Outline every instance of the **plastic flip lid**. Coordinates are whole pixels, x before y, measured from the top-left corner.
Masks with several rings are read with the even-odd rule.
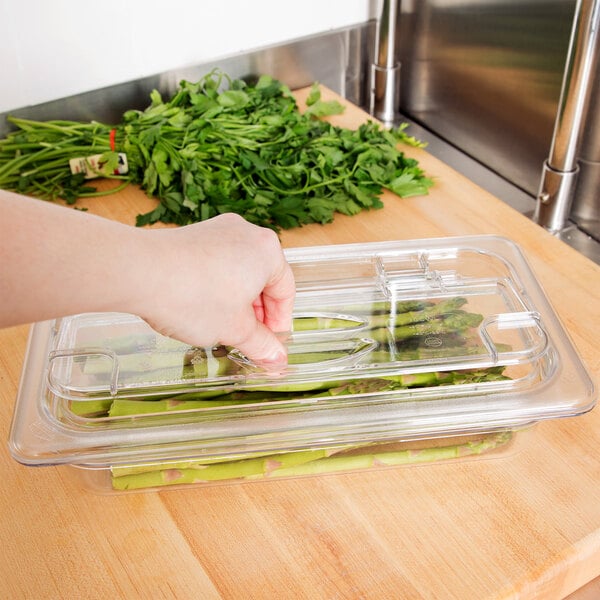
[[[16,459],[31,464],[70,462],[100,464],[203,453],[227,453],[298,449],[319,444],[437,436],[521,426],[544,419],[581,414],[594,406],[594,388],[569,339],[519,248],[507,239],[493,236],[450,238],[289,249],[285,252],[296,277],[297,290],[292,331],[283,336],[288,349],[289,365],[273,373],[250,361],[233,347],[196,348],[159,335],[137,316],[119,313],[81,314],[33,326],[9,444]]]

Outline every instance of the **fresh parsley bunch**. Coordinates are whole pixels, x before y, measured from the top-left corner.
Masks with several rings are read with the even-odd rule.
[[[344,111],[338,101],[322,101],[317,83],[313,85],[302,113],[288,87],[269,76],[262,76],[252,84],[214,70],[197,82],[182,81],[174,95],[165,101],[157,90],[151,93],[151,103],[144,111],[126,111],[120,124],[113,127],[96,123],[84,124],[58,121],[43,123],[13,119],[19,129],[0,142],[0,186],[49,198],[61,197],[71,202],[82,196],[97,194],[84,179],[65,170],[64,161],[76,155],[102,152],[106,166],[100,175],[135,183],[160,201],[153,211],[137,217],[139,227],[159,221],[183,225],[203,220],[225,212],[236,212],[251,222],[278,230],[315,222],[330,223],[336,212],[353,215],[364,209],[380,208],[383,187],[403,197],[425,194],[432,183],[414,159],[407,158],[398,147],[398,141],[419,146],[419,142],[405,133],[405,125],[389,130],[370,120],[354,131],[335,126],[320,118]],[[118,153],[126,153],[129,169],[128,175],[115,175],[113,169]],[[111,134],[114,144],[109,148]]]

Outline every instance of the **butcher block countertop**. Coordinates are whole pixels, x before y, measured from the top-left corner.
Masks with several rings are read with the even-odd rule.
[[[600,575],[600,408],[582,416],[537,424],[514,453],[498,458],[315,477],[110,496],[95,495],[78,487],[69,467],[33,468],[19,465],[10,457],[5,441],[0,448],[0,597],[9,599],[146,598],[241,599],[449,599],[563,598]],[[280,236],[284,247],[497,233],[519,243],[597,385],[600,378],[600,268],[423,150],[407,148],[406,153],[417,158],[435,183],[428,196],[406,199],[384,194],[385,208],[349,217],[338,215],[333,223],[286,231]],[[27,325],[0,331],[0,438],[7,440],[29,329]],[[133,186],[118,194],[86,202],[91,212],[134,225],[135,215],[153,208],[155,201]],[[332,118],[338,124],[354,128],[368,116],[350,105],[343,115]],[[301,100],[308,90],[296,93]]]

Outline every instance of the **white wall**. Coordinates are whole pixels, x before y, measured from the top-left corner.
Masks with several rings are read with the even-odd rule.
[[[0,112],[35,104],[170,70],[191,65],[316,33],[364,22],[375,15],[376,3],[371,0],[167,0],[103,0],[97,3],[86,0],[0,0]]]

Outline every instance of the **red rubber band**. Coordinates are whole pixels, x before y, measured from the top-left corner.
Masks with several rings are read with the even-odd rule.
[[[115,147],[116,147],[115,143],[116,133],[116,129],[113,128],[110,132],[109,139],[110,143],[110,147],[112,151],[115,151]]]

